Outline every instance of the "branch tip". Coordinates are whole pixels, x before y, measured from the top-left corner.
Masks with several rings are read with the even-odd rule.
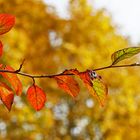
[[[16,73],[20,72],[25,61],[25,60],[24,58],[21,64],[20,63],[19,69],[18,69],[14,72]]]

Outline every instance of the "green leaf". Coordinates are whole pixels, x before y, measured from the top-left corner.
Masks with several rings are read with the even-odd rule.
[[[108,89],[106,85],[102,80],[103,79],[97,78],[93,79],[92,82],[93,86],[92,84],[93,92],[93,93],[99,102],[101,106],[104,106],[106,99],[107,99]]]
[[[129,58],[139,53],[140,53],[140,47],[129,47],[131,48],[127,48],[120,50],[119,50],[113,53],[111,57],[112,61],[112,65],[116,64],[121,61],[125,59]]]

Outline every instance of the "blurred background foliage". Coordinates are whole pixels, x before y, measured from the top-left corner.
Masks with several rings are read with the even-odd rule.
[[[8,13],[16,16],[16,24],[10,32],[0,38],[2,39],[4,46],[4,54],[0,61],[2,63],[10,65],[17,69],[25,57],[25,61],[22,71],[33,74],[53,74],[61,72],[66,69],[75,68],[79,69],[81,71],[109,65],[111,61],[110,57],[113,52],[122,48],[129,47],[131,44],[129,40],[117,33],[117,27],[112,22],[111,17],[104,9],[97,10],[90,6],[86,0],[69,0],[69,17],[65,19],[58,16],[55,10],[55,8],[50,5],[46,5],[44,1],[38,0],[0,0],[0,13]],[[55,81],[48,79],[41,79],[36,81],[45,91],[47,95],[47,102],[44,109],[36,113],[30,106],[26,99],[26,91],[31,83],[30,79],[24,77],[20,77],[24,87],[23,93],[22,97],[16,97],[13,107],[10,114],[0,102],[0,140],[125,140],[139,140],[140,136],[138,132],[140,128],[140,94],[139,96],[140,90],[140,77],[139,68],[131,68],[109,69],[98,72],[105,80],[109,88],[109,96],[105,107],[101,108],[97,102],[88,92],[79,79],[81,90],[79,95],[75,101],[68,95],[58,88]],[[134,62],[139,59],[135,57],[122,63],[129,63]]]

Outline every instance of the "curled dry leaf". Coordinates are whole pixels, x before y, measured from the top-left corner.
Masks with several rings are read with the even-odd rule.
[[[113,53],[111,57],[112,61],[112,65],[114,65],[123,60],[131,57],[139,53],[140,53],[140,47],[128,47],[130,48],[125,48],[121,50],[119,50]]]
[[[58,86],[74,98],[79,94],[80,90],[79,86],[77,82],[74,78],[70,77],[70,75],[58,75],[60,76],[55,76],[54,78],[57,82]],[[63,74],[66,74],[66,71],[64,71]]]
[[[4,83],[0,83],[0,97],[3,103],[10,112],[13,102],[14,98],[14,94],[11,88],[9,87]]]
[[[13,15],[7,14],[0,14],[0,35],[5,34],[7,32],[14,26],[15,22],[15,17]]]
[[[3,45],[1,41],[0,42],[0,58],[2,56],[3,50]]]
[[[37,111],[41,110],[44,106],[46,101],[46,95],[42,89],[36,85],[33,85],[29,87],[27,91],[27,98],[32,107]]]
[[[17,95],[21,95],[22,93],[22,84],[20,80],[19,79],[16,74],[12,73],[7,73],[1,72],[0,74],[10,83],[14,90],[16,94]],[[15,71],[12,67],[8,66],[7,65],[4,69],[4,70]]]
[[[108,91],[106,84],[103,81],[100,76],[98,76],[95,72],[91,70],[87,70],[84,72],[80,72],[76,69],[70,69],[72,70],[67,70],[67,73],[72,74],[78,75],[80,78],[82,80],[89,91],[99,102],[101,106],[105,106],[104,105],[107,97]]]

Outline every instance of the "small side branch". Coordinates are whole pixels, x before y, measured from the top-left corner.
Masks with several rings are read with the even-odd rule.
[[[20,65],[19,69],[16,70],[15,73],[20,72],[25,61],[25,59],[23,59],[22,63]]]

